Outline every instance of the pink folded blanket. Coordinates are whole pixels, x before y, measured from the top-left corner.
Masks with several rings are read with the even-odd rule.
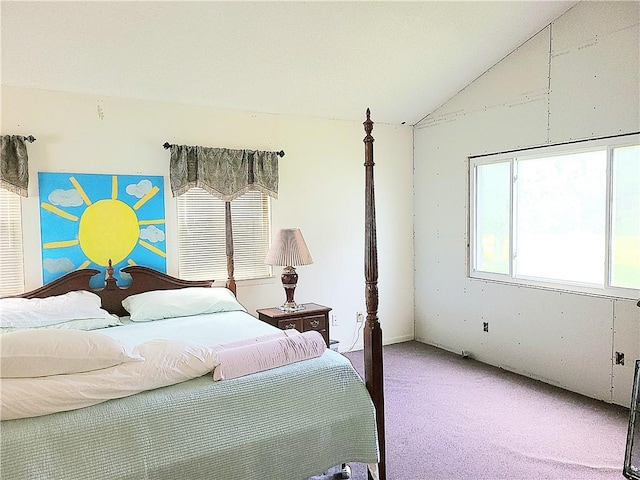
[[[213,377],[215,381],[234,378],[290,364],[322,355],[326,349],[325,341],[321,334],[315,331],[309,331],[302,333],[282,335],[278,333],[246,341],[237,342],[221,346],[215,349],[217,358],[216,365],[213,371]]]

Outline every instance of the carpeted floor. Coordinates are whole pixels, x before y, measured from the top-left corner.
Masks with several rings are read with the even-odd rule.
[[[588,398],[417,342],[412,341],[384,347],[387,478],[393,480],[469,479],[504,480],[598,480],[621,479],[628,419],[628,409]],[[352,480],[366,480],[366,471],[364,465],[352,464]],[[362,351],[345,354],[362,375]],[[315,480],[329,480],[333,475],[311,477]]]

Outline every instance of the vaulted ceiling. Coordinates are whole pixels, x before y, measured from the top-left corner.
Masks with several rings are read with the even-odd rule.
[[[0,1],[1,36],[1,81],[3,85],[60,91],[193,104],[248,111],[361,121],[365,107],[372,107],[377,122],[415,124],[536,33],[578,2],[574,1],[494,1],[341,2],[147,1],[18,2]]]

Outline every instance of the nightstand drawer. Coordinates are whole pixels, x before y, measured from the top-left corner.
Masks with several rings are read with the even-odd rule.
[[[301,332],[303,331],[303,324],[302,319],[282,319],[278,321],[278,328],[283,330],[290,329],[295,329]]]
[[[326,329],[326,319],[325,315],[319,315],[315,316],[311,316],[302,318],[303,324],[303,331],[314,330],[320,331]]]

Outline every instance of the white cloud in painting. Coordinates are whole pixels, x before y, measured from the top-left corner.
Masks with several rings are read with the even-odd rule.
[[[79,193],[76,189],[65,190],[61,189],[56,189],[51,192],[48,197],[49,202],[54,205],[58,206],[71,207],[76,207],[82,205],[83,201]]]
[[[145,194],[151,190],[153,186],[150,180],[144,179],[136,184],[131,184],[127,185],[126,190],[127,193],[138,198],[142,198]]]
[[[43,260],[42,264],[44,269],[53,274],[64,274],[72,271],[76,268],[69,258],[60,258],[56,259],[48,258]]]
[[[153,243],[160,242],[165,240],[165,234],[163,231],[152,225],[144,228],[140,230],[140,238],[149,241]]]

